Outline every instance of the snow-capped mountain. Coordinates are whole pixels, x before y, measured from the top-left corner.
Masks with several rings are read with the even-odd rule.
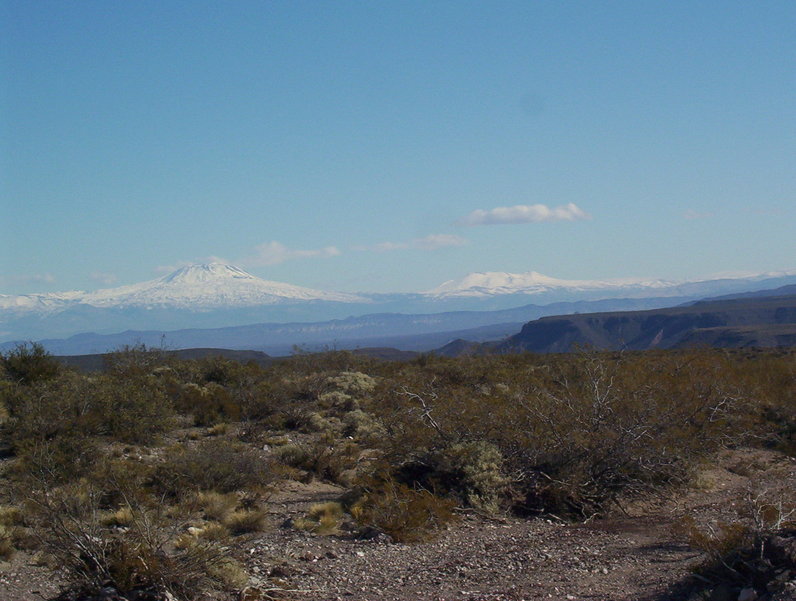
[[[450,280],[423,294],[440,299],[463,298],[487,298],[505,295],[517,295],[586,294],[590,297],[596,295],[637,297],[650,296],[662,297],[720,293],[724,291],[739,291],[767,280],[788,280],[796,277],[796,270],[789,271],[739,275],[726,277],[676,281],[659,279],[635,279],[631,278],[600,280],[569,280],[553,278],[534,271],[519,274],[503,272],[482,272],[472,273],[458,280]]]
[[[220,263],[210,263],[183,267],[166,276],[146,282],[91,292],[75,291],[71,292],[16,296],[0,295],[0,310],[7,310],[15,313],[30,312],[56,312],[77,304],[101,308],[125,308],[129,307],[187,309],[198,311],[223,308],[249,307],[293,302],[324,301],[346,303],[365,302],[364,298],[356,295],[316,290],[279,282],[267,281],[252,275],[237,267]]]
[[[89,333],[112,334],[127,330],[161,332],[181,329],[216,328],[267,323],[321,322],[377,313],[428,314],[457,311],[501,311],[530,305],[552,307],[554,303],[582,303],[643,300],[644,307],[658,308],[709,297],[775,288],[796,283],[796,271],[758,274],[734,274],[712,279],[679,282],[656,279],[574,280],[559,279],[532,272],[515,274],[501,272],[473,273],[459,280],[451,280],[425,293],[407,294],[353,294],[315,290],[289,284],[264,280],[231,265],[211,263],[185,267],[161,278],[141,283],[90,292],[77,291],[0,297],[0,342],[63,337]],[[262,346],[275,336],[275,332],[263,332]],[[615,303],[605,310],[638,308]],[[334,336],[344,336],[344,332],[336,326]],[[460,326],[464,328],[469,318],[463,316]],[[594,310],[588,306],[572,310]]]

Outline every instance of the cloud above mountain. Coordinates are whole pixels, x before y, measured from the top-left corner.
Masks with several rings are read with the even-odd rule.
[[[298,259],[331,257],[340,255],[341,251],[336,246],[328,246],[318,249],[307,250],[295,249],[291,249],[277,241],[270,241],[254,247],[254,253],[239,262],[248,267],[254,267],[275,265],[283,263],[290,260]]]
[[[468,243],[468,240],[460,236],[449,234],[431,234],[426,236],[399,242],[393,242],[387,241],[367,246],[359,246],[353,247],[353,250],[362,251],[386,252],[397,250],[418,250],[431,251],[441,249],[439,248],[462,246]]]
[[[49,273],[32,273],[30,274],[21,274],[5,276],[0,276],[0,284],[12,283],[41,284],[51,284],[56,281],[55,277]]]
[[[101,283],[106,285],[110,285],[116,282],[118,278],[115,274],[108,272],[96,271],[91,272],[89,277],[93,280]]]
[[[589,219],[591,217],[574,203],[570,203],[556,207],[550,207],[544,204],[522,205],[517,205],[509,207],[498,207],[488,210],[478,209],[456,221],[456,225],[470,226],[551,222],[558,221],[572,221]]]

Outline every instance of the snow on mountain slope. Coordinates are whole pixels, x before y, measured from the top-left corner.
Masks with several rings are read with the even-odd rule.
[[[148,307],[165,307],[198,310],[280,304],[289,302],[328,301],[347,303],[367,301],[356,295],[315,290],[284,283],[269,281],[256,277],[236,267],[219,263],[186,266],[166,276],[142,283],[91,292],[75,292],[17,296],[0,296],[0,309],[12,312],[54,312],[80,303],[105,308]]]
[[[19,312],[35,311],[42,312],[47,312],[64,306],[80,298],[84,293],[80,291],[72,291],[60,293],[34,294],[20,295],[17,296],[0,294],[0,311]]]
[[[683,286],[704,284],[707,288],[713,282],[733,280],[739,283],[760,281],[765,279],[796,275],[796,270],[784,272],[773,272],[758,274],[746,274],[742,277],[731,277],[676,281],[657,279],[636,279],[630,278],[603,280],[567,280],[554,278],[532,271],[517,274],[504,272],[482,272],[472,273],[459,280],[450,280],[431,290],[424,293],[436,298],[447,298],[462,297],[483,298],[509,294],[525,294],[529,295],[553,292],[604,292],[612,294],[630,292],[648,292],[663,296],[680,294]]]
[[[321,291],[278,282],[264,280],[233,266],[219,263],[186,266],[157,280],[112,289],[102,290],[85,295],[83,302],[97,307],[120,306],[142,306],[155,305],[190,308],[211,308],[273,304],[291,301],[310,301],[317,300],[343,302],[360,302],[364,299],[355,295]]]

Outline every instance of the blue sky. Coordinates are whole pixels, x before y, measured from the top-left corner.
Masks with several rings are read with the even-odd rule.
[[[20,293],[105,287],[151,279],[177,265],[220,257],[264,278],[321,288],[354,291],[409,291],[426,289],[473,271],[537,271],[560,278],[660,277],[689,278],[730,271],[796,269],[796,3],[763,1],[451,2],[387,2],[1,1],[0,19],[0,293]]]

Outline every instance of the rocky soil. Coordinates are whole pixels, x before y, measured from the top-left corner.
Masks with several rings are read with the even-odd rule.
[[[337,498],[341,490],[327,484],[287,482],[270,501],[271,527],[230,551],[243,562],[253,579],[238,598],[250,601],[265,598],[289,600],[417,601],[511,601],[548,599],[618,601],[713,601],[796,600],[796,571],[779,572],[777,587],[754,591],[726,588],[689,592],[682,586],[704,555],[690,546],[678,525],[684,516],[692,516],[698,524],[706,524],[722,518],[730,522],[745,512],[742,498],[767,490],[796,499],[796,460],[772,452],[757,450],[726,451],[713,466],[705,466],[692,488],[650,503],[625,507],[627,515],[577,524],[567,524],[551,519],[522,519],[508,516],[490,517],[462,511],[459,521],[431,542],[419,544],[395,544],[379,535],[367,541],[346,536],[317,536],[290,527],[290,520],[304,515],[312,504]],[[29,601],[54,597],[61,583],[57,571],[34,563],[32,556],[19,552],[10,562],[0,563],[0,601]]]

